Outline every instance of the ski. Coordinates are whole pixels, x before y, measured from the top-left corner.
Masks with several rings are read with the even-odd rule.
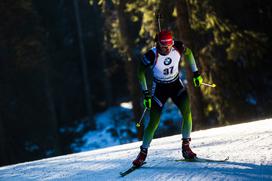
[[[133,165],[134,166],[132,166],[127,170],[123,172],[120,172],[121,177],[123,177],[138,169],[140,168],[145,164],[147,163],[145,161],[141,166],[137,167]]]
[[[174,161],[179,162],[225,162],[229,160],[229,156],[224,159],[220,160],[205,158],[197,157],[193,159],[179,159]]]

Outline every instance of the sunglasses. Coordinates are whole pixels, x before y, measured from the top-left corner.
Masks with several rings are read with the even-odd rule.
[[[164,45],[159,42],[158,42],[160,47],[163,48],[171,48],[173,46],[173,42],[172,44]]]
[[[159,44],[160,48],[163,49],[170,49],[173,45],[172,44],[168,45],[163,45]]]

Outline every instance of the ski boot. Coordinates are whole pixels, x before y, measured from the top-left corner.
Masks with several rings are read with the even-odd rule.
[[[189,145],[191,140],[191,138],[185,138],[187,139],[182,139],[182,154],[185,159],[192,159],[196,158],[197,155],[192,151]]]
[[[133,162],[133,164],[135,167],[139,167],[143,165],[145,160],[147,156],[148,149],[147,148],[143,148],[141,145],[140,150],[140,152],[137,157]]]

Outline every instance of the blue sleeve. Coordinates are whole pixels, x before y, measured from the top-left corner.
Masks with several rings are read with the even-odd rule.
[[[142,63],[146,66],[150,66],[153,65],[155,59],[155,55],[153,51],[151,50],[150,50],[146,53],[145,53],[142,59]]]

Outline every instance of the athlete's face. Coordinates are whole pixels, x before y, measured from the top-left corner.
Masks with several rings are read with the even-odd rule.
[[[165,54],[169,54],[172,47],[172,44],[168,45],[163,45],[159,43],[159,45],[160,53]]]

